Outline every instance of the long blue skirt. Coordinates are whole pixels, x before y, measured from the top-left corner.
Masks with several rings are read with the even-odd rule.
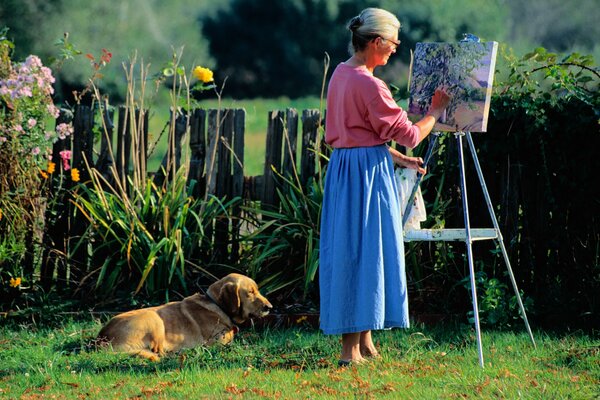
[[[320,289],[320,326],[325,334],[334,334],[358,332],[396,327],[409,327],[409,322],[400,203],[391,157],[385,145],[380,146],[339,149],[334,150],[329,161],[325,182],[321,221],[319,281]]]

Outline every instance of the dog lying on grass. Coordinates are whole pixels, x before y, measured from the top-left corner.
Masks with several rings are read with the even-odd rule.
[[[113,350],[140,356],[156,362],[167,352],[203,345],[207,346],[217,343],[225,344],[230,343],[238,329],[235,324],[240,324],[252,317],[264,317],[273,306],[259,291],[256,283],[248,277],[238,274],[230,274],[209,286],[206,295],[196,294],[185,298],[181,301],[172,302],[159,306],[140,309],[122,313],[112,318],[100,331],[96,340],[100,343],[110,343]]]

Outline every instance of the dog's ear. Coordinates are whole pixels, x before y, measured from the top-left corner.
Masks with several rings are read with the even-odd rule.
[[[221,305],[224,308],[228,311],[230,315],[234,315],[238,313],[241,305],[241,301],[239,293],[239,285],[236,283],[228,282],[221,287],[218,297],[218,301]]]

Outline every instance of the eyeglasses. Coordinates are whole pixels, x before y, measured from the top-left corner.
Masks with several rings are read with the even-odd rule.
[[[396,41],[392,39],[381,37],[380,37],[382,40],[391,42],[394,46],[394,50],[395,50],[400,46],[401,42],[400,40]]]

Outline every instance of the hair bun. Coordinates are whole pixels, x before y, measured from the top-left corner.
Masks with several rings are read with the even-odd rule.
[[[360,27],[363,23],[363,22],[360,16],[355,16],[349,21],[348,28],[350,30],[353,32]]]

